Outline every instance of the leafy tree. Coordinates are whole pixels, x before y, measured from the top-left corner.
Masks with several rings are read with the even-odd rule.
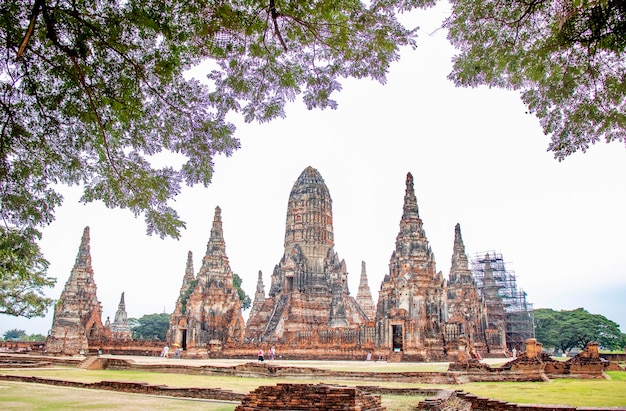
[[[46,341],[46,336],[42,334],[32,334],[28,336],[28,340],[30,341],[41,342]]]
[[[607,349],[621,349],[624,343],[623,336],[617,324],[601,315],[591,314],[582,308],[569,311],[555,311],[551,309],[538,309],[534,310],[536,337],[544,346],[559,349],[563,352],[567,352],[573,348],[584,348],[587,343],[594,341],[599,343],[600,347]]]
[[[236,289],[239,297],[242,302],[242,306],[243,310],[246,310],[250,308],[252,303],[250,298],[241,287],[242,280],[238,274],[234,273],[233,280],[233,285]]]
[[[133,334],[133,338],[138,339],[145,339],[149,340],[154,339],[164,340],[169,326],[169,314],[165,313],[159,314],[151,314],[145,315],[138,319],[129,319],[129,325]]]
[[[8,330],[3,334],[4,340],[8,341],[13,340],[21,340],[26,339],[27,335],[25,331],[26,330],[16,329],[10,329],[12,330]]]
[[[546,135],[552,136],[549,148],[559,161],[579,150],[586,151],[590,145],[600,140],[626,142],[626,60],[623,55],[626,50],[626,3],[622,0],[571,0],[567,1],[545,0],[451,0],[452,14],[444,24],[449,30],[448,38],[461,52],[454,58],[454,66],[450,77],[457,85],[474,86],[484,85],[521,90],[521,96],[528,109],[538,117]]]
[[[44,296],[44,288],[53,286],[57,280],[46,276],[46,271],[49,264],[44,258],[35,240],[39,237],[39,233],[32,229],[17,230],[0,226],[0,313],[16,316],[23,316],[29,318],[35,316],[42,316],[47,312],[47,308],[53,300]]]
[[[22,240],[34,248],[37,236],[22,230],[37,230],[53,221],[55,208],[63,202],[57,184],[80,185],[84,187],[82,202],[101,200],[109,207],[122,207],[145,217],[148,233],[178,238],[185,225],[169,202],[180,192],[182,183],[208,185],[212,180],[214,155],[229,155],[240,146],[227,116],[238,113],[247,121],[263,122],[285,116],[284,105],[300,96],[308,108],[336,108],[332,95],[341,89],[341,78],[372,78],[384,83],[389,64],[398,58],[399,46],[415,45],[415,30],[406,28],[395,18],[398,12],[434,4],[435,0],[376,0],[367,4],[352,0],[324,1],[263,1],[99,0],[86,2],[65,0],[4,0],[0,5],[0,142],[0,216],[6,232],[22,233]],[[190,68],[208,60],[212,65],[205,84],[184,75]],[[153,157],[160,153],[170,154],[171,164],[155,167]],[[34,258],[24,264],[33,267],[40,259]]]

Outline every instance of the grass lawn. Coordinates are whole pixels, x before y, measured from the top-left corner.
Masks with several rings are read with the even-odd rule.
[[[194,410],[196,405],[207,410],[233,410],[236,405],[193,400],[169,399],[142,395],[75,389],[0,381],[0,401],[3,409],[17,410],[22,409],[114,409],[128,401],[127,405],[142,404],[136,408],[130,408],[124,405],[124,409],[185,409]],[[626,372],[613,371],[607,373],[611,380],[556,379],[549,382],[509,383],[473,383],[461,385],[435,387],[464,390],[476,395],[525,404],[555,404],[575,406],[626,406]],[[209,376],[116,370],[85,370],[72,368],[0,370],[3,374],[32,375],[47,378],[94,382],[105,380],[132,381],[183,387],[201,387],[220,388],[238,392],[247,393],[263,385],[274,385],[280,382],[291,383],[328,383],[352,386],[357,385],[375,385],[383,387],[426,387],[426,384],[382,381],[348,381],[314,378],[260,378],[225,376]],[[383,406],[392,411],[408,410],[424,398],[398,395],[382,395]]]
[[[233,403],[215,402],[134,394],[121,393],[99,390],[51,386],[43,384],[35,384],[15,382],[0,381],[0,405],[3,410],[113,410],[123,409],[127,411],[160,410],[178,410],[193,411],[197,410],[220,411],[233,411],[238,404]]]
[[[626,406],[626,372],[618,371],[605,372],[611,380],[556,379],[546,382],[525,382],[513,383],[509,382],[493,383],[473,383],[462,385],[460,389],[482,397],[488,397],[523,404],[556,404],[582,407],[587,406],[604,406],[609,407]]]

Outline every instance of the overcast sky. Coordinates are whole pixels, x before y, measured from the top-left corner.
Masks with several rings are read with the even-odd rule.
[[[173,204],[188,225],[179,241],[146,236],[143,218],[136,219],[129,211],[107,209],[100,203],[80,205],[78,189],[65,189],[65,204],[56,211],[56,221],[45,229],[41,247],[50,262],[49,275],[58,278],[57,286],[46,294],[57,300],[74,265],[84,226],[90,226],[92,262],[105,322],[107,315],[113,320],[122,291],[126,293],[126,307],[129,317],[173,311],[184,273],[188,250],[193,252],[196,273],[206,250],[215,207],[221,206],[226,250],[232,270],[243,278],[243,289],[253,298],[259,269],[269,291],[270,275],[282,256],[287,204],[290,191],[299,174],[309,165],[321,172],[333,200],[335,251],[346,261],[351,294],[356,296],[362,260],[366,262],[369,283],[375,302],[393,250],[401,216],[406,173],[413,173],[421,219],[437,261],[437,270],[449,275],[455,224],[460,223],[467,254],[493,250],[500,252],[535,308],[570,309],[581,307],[615,321],[626,331],[626,262],[624,256],[626,151],[622,143],[598,144],[559,163],[546,149],[549,142],[534,116],[527,114],[517,92],[486,88],[458,89],[447,79],[454,51],[438,26],[447,13],[442,7],[428,12],[416,11],[410,21],[421,25],[418,50],[404,49],[401,60],[392,66],[386,86],[367,80],[347,80],[337,97],[338,110],[308,111],[299,100],[287,107],[287,118],[260,125],[236,121],[242,148],[229,158],[217,157],[213,183],[207,188],[199,186],[184,190]],[[0,316],[0,334],[14,327],[45,335],[52,324],[52,311],[44,319],[27,319]]]

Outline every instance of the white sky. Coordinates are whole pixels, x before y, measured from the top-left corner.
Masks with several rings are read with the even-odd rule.
[[[84,226],[91,227],[91,256],[104,317],[114,317],[121,293],[125,292],[128,317],[173,311],[184,273],[187,251],[193,251],[196,273],[206,249],[215,207],[222,207],[223,229],[231,268],[243,278],[243,288],[253,298],[258,270],[262,270],[267,292],[273,269],[282,256],[287,202],[292,185],[306,166],[316,167],[325,180],[333,200],[335,250],[347,263],[351,293],[356,296],[362,259],[366,262],[369,282],[375,302],[393,250],[401,216],[406,172],[413,173],[421,218],[440,271],[448,276],[456,222],[460,223],[467,254],[491,250],[499,251],[536,308],[571,309],[582,307],[613,320],[626,332],[626,262],[624,255],[626,189],[622,181],[626,171],[626,151],[621,143],[600,143],[559,163],[546,150],[548,143],[535,117],[527,114],[517,92],[485,88],[459,89],[446,79],[454,51],[437,27],[446,15],[445,8],[414,12],[410,20],[421,26],[418,50],[405,49],[401,60],[392,66],[386,86],[367,80],[345,80],[343,91],[336,95],[338,110],[308,111],[300,101],[287,106],[287,118],[262,125],[237,123],[242,148],[229,158],[217,158],[213,184],[185,189],[174,205],[188,225],[179,241],[146,236],[143,218],[135,219],[129,211],[107,209],[100,203],[79,205],[79,189],[65,190],[66,201],[56,214],[56,221],[45,229],[41,246],[50,263],[49,274],[58,279],[57,286],[46,294],[57,300],[73,267]],[[52,311],[42,320],[0,316],[0,334],[13,327],[45,335],[52,324]]]

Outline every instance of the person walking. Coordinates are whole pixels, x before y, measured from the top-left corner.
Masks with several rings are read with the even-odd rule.
[[[262,349],[259,349],[258,354],[258,360],[259,362],[263,362],[264,360],[264,354]]]

